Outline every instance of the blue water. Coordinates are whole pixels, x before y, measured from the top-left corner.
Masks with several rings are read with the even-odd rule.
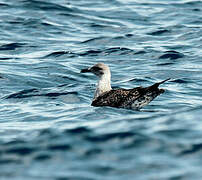
[[[192,0],[148,0],[87,0],[18,0],[12,1],[0,0],[0,149],[0,179],[5,180],[104,180],[191,180],[199,180],[202,176],[202,77],[202,1]],[[160,86],[167,91],[140,111],[136,111],[106,107],[91,107],[90,105],[95,88],[96,78],[89,74],[80,74],[81,69],[92,65],[98,62],[103,62],[111,66],[113,87],[131,88],[142,85],[147,86],[170,77],[172,80]]]

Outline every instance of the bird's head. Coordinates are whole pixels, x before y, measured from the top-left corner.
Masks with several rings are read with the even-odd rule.
[[[82,69],[81,72],[81,73],[85,73],[90,72],[94,74],[99,77],[101,77],[101,76],[109,74],[110,76],[110,70],[108,66],[103,63],[98,63],[93,66],[86,69]]]

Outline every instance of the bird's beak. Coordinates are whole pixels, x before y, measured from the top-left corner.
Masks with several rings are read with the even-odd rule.
[[[79,72],[81,73],[84,73],[91,72],[91,68],[86,68],[88,69],[83,69]]]

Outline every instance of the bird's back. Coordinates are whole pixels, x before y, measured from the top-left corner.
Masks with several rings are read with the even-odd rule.
[[[94,106],[108,106],[120,108],[126,108],[139,109],[151,102],[153,99],[165,91],[163,89],[159,89],[158,86],[166,81],[166,80],[159,83],[155,83],[154,85],[144,88],[145,87],[139,87],[131,89],[117,89],[111,90],[102,94],[95,99],[93,101],[91,105]]]

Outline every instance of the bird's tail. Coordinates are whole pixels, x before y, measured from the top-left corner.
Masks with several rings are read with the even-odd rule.
[[[150,90],[158,88],[160,84],[162,84],[167,81],[171,79],[172,78],[169,78],[160,82],[156,83],[149,87]]]
[[[167,79],[157,83],[154,83],[158,86],[157,87],[161,84],[162,84],[167,81],[171,79],[172,78],[169,78]]]

